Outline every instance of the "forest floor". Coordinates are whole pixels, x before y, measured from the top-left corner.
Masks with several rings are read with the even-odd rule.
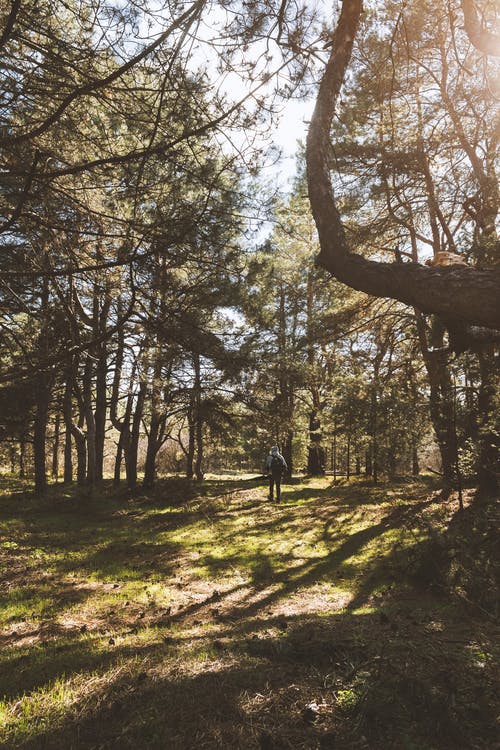
[[[43,750],[214,750],[313,750],[492,750],[500,747],[495,732],[499,630],[493,592],[491,509],[479,521],[466,492],[466,511],[458,514],[456,496],[443,501],[430,480],[373,486],[368,484],[335,485],[327,478],[294,480],[284,488],[281,504],[268,502],[265,488],[240,479],[219,478],[197,483],[179,479],[164,479],[153,493],[132,496],[105,483],[91,495],[70,487],[53,486],[45,499],[36,498],[13,480],[3,479],[0,503],[0,748]]]

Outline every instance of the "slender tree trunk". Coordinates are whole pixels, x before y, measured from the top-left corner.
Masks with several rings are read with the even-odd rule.
[[[377,483],[379,476],[379,456],[378,433],[378,365],[375,366],[374,373],[374,377],[372,387],[371,402],[370,425],[370,434],[371,438],[370,453],[370,459],[371,475],[374,482]]]
[[[98,481],[103,479],[104,452],[107,412],[107,348],[105,344],[100,344],[96,372],[96,386],[95,409],[95,474]]]
[[[347,437],[347,441],[346,462],[346,478],[348,482],[350,479],[350,474],[351,452],[351,444],[350,429],[350,425],[348,429],[349,429]]]
[[[322,443],[321,418],[321,403],[316,370],[316,356],[312,331],[314,320],[314,270],[309,267],[307,279],[306,324],[307,346],[307,355],[309,374],[309,385],[312,401],[312,408],[309,415],[309,438],[307,471],[309,475],[323,475],[325,471],[325,453]]]
[[[287,476],[290,477],[293,472],[293,454],[292,456],[293,442],[294,434],[292,430],[289,430],[284,437],[282,449],[282,454],[287,464],[288,469],[287,472]]]
[[[137,395],[130,438],[130,447],[126,458],[127,480],[128,485],[131,489],[135,488],[137,484],[138,464],[138,451],[140,435],[140,427],[144,409],[145,398],[147,391],[147,384],[143,381],[141,381]]]
[[[75,428],[74,438],[75,437],[77,460],[77,483],[80,487],[87,483],[87,454],[86,437],[83,428],[83,417],[79,426]]]
[[[72,399],[73,389],[77,390],[76,379],[77,363],[74,359],[66,371],[66,380],[63,405],[63,415],[66,429],[65,452],[65,481],[72,481],[72,470],[71,437],[75,440],[77,459],[77,482],[80,486],[86,484],[86,468],[87,462],[86,439],[85,433],[83,429],[84,421],[83,408],[81,408],[77,426],[73,420],[73,414]],[[79,402],[82,397],[79,395]]]
[[[160,434],[163,419],[162,412],[162,392],[161,383],[162,365],[161,352],[157,349],[153,373],[153,377],[151,393],[151,414],[146,454],[143,485],[149,488],[153,487],[156,477],[156,460],[158,451],[161,445],[161,438]]]
[[[124,433],[120,432],[116,448],[115,460],[114,465],[114,472],[113,483],[115,487],[119,485],[121,480],[121,467],[123,456],[123,434]]]
[[[50,380],[43,364],[40,370],[35,377],[35,399],[36,407],[34,423],[33,451],[34,455],[35,493],[44,494],[47,488],[46,465],[46,444],[48,413],[50,398]],[[48,355],[48,311],[49,295],[48,280],[44,276],[40,300],[41,319],[38,345],[41,362],[45,361]]]
[[[55,416],[54,427],[54,434],[52,456],[52,476],[57,483],[59,473],[59,452],[60,430],[60,414],[58,411]]]
[[[419,463],[418,452],[417,448],[414,444],[412,447],[412,475],[417,477],[420,473],[420,468]]]
[[[199,482],[204,479],[203,463],[204,457],[203,430],[203,423],[201,419],[198,419],[196,425],[196,457],[194,469],[196,478]]]
[[[35,479],[35,492],[38,494],[44,494],[47,488],[46,465],[46,442],[49,402],[50,396],[49,391],[48,376],[43,372],[37,375],[35,388],[36,404],[36,410],[35,414],[33,444]]]
[[[65,484],[73,482],[73,466],[72,443],[71,433],[69,429],[65,429],[64,456],[64,466],[63,481]]]
[[[203,468],[203,455],[204,451],[203,438],[203,416],[201,404],[202,400],[201,369],[200,356],[197,352],[193,357],[194,373],[194,399],[195,434],[196,448],[194,471],[197,481],[202,481],[204,477]]]
[[[104,452],[107,414],[107,385],[108,355],[106,339],[94,346],[92,353],[96,360],[95,371],[95,409],[90,427],[91,435],[88,441],[92,454],[89,458],[89,473],[93,475],[93,481],[99,481],[103,479]],[[108,276],[106,275],[104,281],[104,289],[102,283],[102,279],[97,278],[94,284],[93,297],[93,328],[96,339],[106,333],[108,317],[112,301]],[[99,263],[105,260],[102,245],[98,241],[96,249],[96,257]]]
[[[500,358],[492,352],[479,355],[481,381],[478,404],[479,408],[479,447],[478,466],[479,496],[483,498],[492,498],[498,496],[500,476]]]
[[[130,425],[133,403],[133,396],[131,390],[132,386],[133,374],[132,374],[125,412],[122,420],[113,419],[113,424],[119,431],[119,437],[115,459],[114,474],[114,485],[118,486],[121,479],[121,466],[123,457],[125,457],[125,464],[126,464],[130,449]]]
[[[25,476],[25,470],[26,448],[26,438],[24,434],[22,434],[20,440],[19,463],[19,478],[24,480]]]
[[[93,407],[92,390],[93,368],[93,360],[89,352],[86,357],[83,381],[83,401],[86,430],[87,460],[87,483],[91,486],[95,484],[97,476],[96,473],[96,430],[95,417]]]
[[[145,463],[143,485],[148,488],[153,487],[156,477],[156,458],[159,447],[159,442],[158,437],[160,429],[160,416],[156,413],[152,413],[149,431]]]
[[[72,392],[72,379],[69,367],[66,371],[66,379],[63,400],[63,417],[65,424],[64,464],[64,472],[63,479],[64,483],[71,483],[73,480],[73,466],[72,443],[72,437],[71,428],[69,424],[72,420],[71,408]]]
[[[194,475],[195,438],[195,428],[194,405],[194,396],[192,393],[191,401],[188,412],[188,443],[186,455],[186,479],[192,479]]]

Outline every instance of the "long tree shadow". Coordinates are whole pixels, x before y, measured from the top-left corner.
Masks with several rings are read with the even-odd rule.
[[[494,670],[485,670],[469,652],[470,628],[460,632],[464,642],[457,642],[456,613],[429,612],[429,615],[441,618],[442,628],[435,637],[426,635],[424,622],[409,623],[396,635],[377,615],[293,616],[285,623],[271,618],[265,626],[260,622],[242,638],[241,622],[204,646],[207,636],[198,635],[201,651],[192,645],[185,667],[176,654],[176,644],[117,648],[104,655],[84,654],[77,668],[83,674],[93,675],[89,691],[81,690],[63,711],[58,707],[38,722],[36,712],[24,725],[24,731],[7,746],[11,749],[88,750],[98,747],[114,750],[134,748],[186,750],[202,747],[208,750],[255,750],[265,748],[340,748],[350,750],[365,746],[375,749],[417,747],[421,750],[463,750],[473,747],[493,747],[495,732]],[[464,673],[469,677],[465,686],[461,683]],[[183,648],[193,639],[187,635]]]

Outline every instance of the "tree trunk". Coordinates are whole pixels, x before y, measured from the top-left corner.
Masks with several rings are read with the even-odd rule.
[[[115,487],[119,486],[121,479],[121,467],[123,456],[123,433],[120,431],[116,449],[114,468],[113,484]]]
[[[417,446],[413,445],[412,448],[412,475],[416,477],[420,474],[420,469]]]
[[[479,356],[481,380],[478,403],[479,411],[479,447],[478,466],[479,496],[483,498],[492,498],[498,496],[500,477],[500,378],[499,357],[491,352]]]
[[[24,480],[25,476],[25,470],[26,448],[26,438],[24,434],[22,434],[20,440],[19,463],[19,478]]]
[[[44,494],[47,488],[46,465],[46,440],[49,402],[50,396],[48,376],[43,372],[36,376],[35,390],[36,408],[34,424],[33,449],[34,461],[35,483],[35,492],[38,494]]]
[[[458,459],[455,423],[454,400],[453,388],[448,366],[446,353],[442,351],[443,345],[443,330],[434,325],[432,333],[433,337],[432,350],[428,347],[424,320],[419,311],[415,311],[417,330],[422,355],[427,372],[430,391],[430,414],[440,453],[445,487],[451,487],[455,484]]]
[[[348,427],[347,443],[346,460],[346,478],[348,482],[350,479],[350,474],[351,452],[351,445],[350,428],[350,424]]]
[[[134,397],[134,390],[137,368],[137,359],[134,360],[128,383],[128,390],[125,411],[122,419],[118,415],[120,394],[120,387],[124,357],[125,343],[125,333],[122,326],[118,332],[116,353],[109,412],[112,425],[119,432],[119,437],[115,459],[114,476],[114,485],[120,484],[122,458],[125,458],[126,474],[128,478],[128,457],[130,452],[131,430],[131,422]],[[119,318],[122,313],[122,303],[118,299],[117,312]]]
[[[69,423],[72,419],[71,410],[72,388],[72,381],[70,373],[70,368],[66,369],[66,379],[63,400],[63,417],[65,424],[64,464],[64,472],[63,479],[64,483],[71,483],[73,480],[73,467],[72,444],[72,437],[71,430]]]
[[[321,424],[316,411],[312,410],[309,416],[309,442],[308,453],[307,474],[314,476],[320,476],[325,474],[325,452],[321,442],[322,438],[321,433]]]
[[[84,421],[83,408],[81,408],[77,426],[73,421],[72,406],[72,398],[73,390],[77,391],[76,377],[77,365],[77,361],[73,360],[66,370],[66,381],[63,406],[63,414],[66,430],[65,453],[65,482],[72,480],[71,436],[75,441],[77,457],[77,482],[80,486],[85,484],[87,474],[86,470],[87,462],[86,439],[85,433],[83,429]],[[79,401],[81,401],[81,397],[79,393]]]
[[[293,439],[294,435],[293,431],[289,430],[284,437],[282,449],[282,454],[286,462],[288,468],[286,476],[291,477],[293,470]]]
[[[52,470],[51,472],[52,476],[56,482],[58,481],[59,471],[59,450],[60,428],[60,414],[58,411],[55,416],[54,427],[54,434],[52,456]]]
[[[162,414],[162,390],[161,386],[162,364],[161,352],[157,349],[153,373],[153,377],[151,391],[151,413],[146,455],[143,484],[144,486],[149,488],[153,487],[156,477],[156,460],[158,452],[161,446],[161,429],[164,418]]]
[[[126,460],[127,484],[133,490],[137,484],[138,462],[138,451],[140,435],[140,428],[144,407],[145,399],[147,391],[147,385],[143,380],[139,386],[134,413],[130,438],[130,446]]]
[[[92,394],[93,362],[92,356],[88,353],[86,358],[82,389],[83,393],[83,401],[86,430],[87,462],[87,483],[91,486],[95,484],[97,476],[96,471],[96,428],[95,417],[93,409]]]
[[[127,396],[127,400],[125,412],[122,420],[114,419],[113,424],[119,431],[119,437],[115,459],[114,474],[114,485],[118,486],[121,479],[121,467],[123,455],[126,463],[130,448],[130,425],[133,403],[133,396],[131,392],[133,375],[132,373],[129,392]]]
[[[159,447],[159,442],[158,437],[160,429],[160,416],[154,411],[151,416],[145,462],[143,486],[149,488],[153,487],[156,477],[156,458]]]
[[[94,418],[95,426],[95,476],[97,481],[103,480],[104,453],[107,410],[107,348],[104,343],[99,346],[99,351],[96,372],[96,381],[95,414]]]
[[[42,366],[36,376],[34,385],[36,410],[35,412],[33,446],[35,482],[35,492],[41,494],[45,493],[47,487],[46,466],[46,442],[49,402],[50,402],[50,386],[49,375]],[[48,280],[44,276],[40,298],[40,330],[38,342],[39,355],[42,362],[48,357],[48,313],[49,295]]]
[[[203,416],[201,404],[202,387],[201,384],[201,376],[200,355],[196,353],[193,359],[194,371],[194,385],[193,385],[195,397],[194,407],[195,427],[196,455],[194,469],[196,478],[199,482],[204,479],[203,464]]]
[[[371,475],[374,482],[377,483],[379,478],[379,453],[378,430],[378,412],[379,390],[379,372],[381,363],[385,352],[379,350],[375,357],[374,363],[373,380],[371,390],[370,428],[369,433],[371,437],[370,453],[371,455]]]
[[[194,405],[194,393],[191,396],[191,403],[188,412],[188,445],[186,455],[186,479],[192,479],[194,475],[195,438],[195,428]]]
[[[72,444],[71,433],[69,429],[65,429],[64,456],[64,466],[63,481],[65,484],[73,482],[73,465]]]

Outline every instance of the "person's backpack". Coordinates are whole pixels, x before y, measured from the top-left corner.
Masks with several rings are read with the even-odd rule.
[[[282,459],[277,455],[273,455],[271,458],[271,463],[270,467],[272,475],[282,474],[284,469]]]

